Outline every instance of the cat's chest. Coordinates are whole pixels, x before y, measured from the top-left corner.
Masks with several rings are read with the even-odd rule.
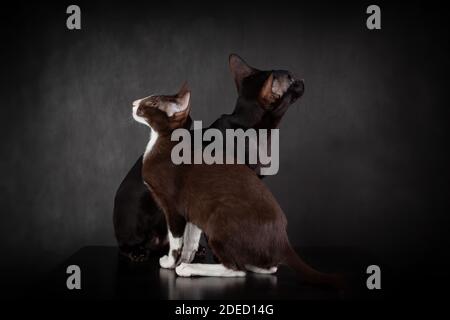
[[[153,193],[159,197],[171,197],[176,189],[175,182],[174,171],[171,164],[170,159],[160,153],[154,150],[145,157],[143,161],[142,176],[145,183],[147,187]]]
[[[145,160],[149,156],[155,147],[156,143],[158,139],[158,134],[156,131],[152,130],[151,129],[150,137],[145,149],[143,159]]]

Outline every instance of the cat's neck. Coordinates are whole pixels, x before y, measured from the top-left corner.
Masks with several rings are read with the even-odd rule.
[[[157,154],[162,154],[162,152],[167,143],[170,143],[170,133],[160,133],[151,128],[150,129],[150,134],[149,141],[146,146],[143,157],[144,162],[151,157]]]
[[[241,100],[243,99],[238,99],[234,110],[232,114],[222,115],[220,119],[215,124],[220,127],[220,122],[227,121],[226,128],[243,128],[243,129],[256,127],[264,117],[265,111],[257,103]]]
[[[143,157],[142,172],[142,177],[145,184],[152,194],[154,199],[161,208],[166,205],[168,199],[172,199],[175,195],[173,190],[178,190],[173,186],[176,181],[175,177],[177,169],[171,160],[171,151],[174,144],[170,138],[172,133],[168,132],[156,132],[155,130],[151,130],[150,138]]]
[[[150,127],[150,132],[149,141],[147,144],[144,153],[144,157],[143,155],[144,160],[148,157],[155,145],[157,140],[158,140],[158,136],[159,136],[157,132],[151,128]]]
[[[260,105],[256,102],[241,101],[242,100],[238,99],[234,112],[229,116],[239,127],[246,128],[253,128],[257,129],[261,128],[270,129],[278,128],[279,124],[287,109],[287,105],[279,106],[272,110],[265,110],[259,106]]]

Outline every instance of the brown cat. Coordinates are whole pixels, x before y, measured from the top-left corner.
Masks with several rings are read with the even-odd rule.
[[[168,224],[170,248],[169,254],[160,259],[161,267],[174,268],[183,246],[183,232],[199,233],[203,230],[208,238],[208,243],[214,254],[218,257],[220,264],[198,264],[182,263],[176,267],[176,273],[180,276],[244,276],[249,271],[260,273],[275,273],[279,264],[285,264],[299,272],[307,283],[338,286],[342,283],[339,276],[318,272],[302,261],[290,245],[286,231],[287,222],[284,213],[269,190],[253,171],[244,165],[224,165],[188,164],[174,165],[171,160],[171,151],[176,142],[170,141],[173,130],[182,127],[189,117],[190,105],[190,91],[184,86],[177,95],[169,96],[152,96],[133,102],[133,116],[136,120],[149,126],[152,132],[143,160],[143,178],[157,203],[164,212]],[[270,74],[267,81],[272,81]]]
[[[207,128],[217,129],[224,133],[229,129],[276,129],[292,104],[296,102],[304,93],[304,84],[302,80],[294,80],[292,73],[286,70],[260,70],[251,66],[236,54],[230,54],[229,59],[229,68],[235,82],[238,96],[232,113],[222,115]],[[167,226],[164,215],[149,192],[148,188],[144,185],[142,177],[143,156],[141,155],[121,183],[114,199],[113,217],[115,234],[122,257],[127,257],[134,262],[146,261],[152,254],[162,252],[166,253],[169,246]],[[193,228],[198,232],[189,239],[192,241],[183,241],[183,251],[185,255],[179,258],[179,262],[192,262],[192,258],[198,248],[199,231]],[[259,174],[261,168],[260,163],[252,164],[246,161],[246,165]],[[201,258],[210,251],[205,248],[197,254],[197,258]],[[188,130],[191,124],[188,120],[185,125]]]

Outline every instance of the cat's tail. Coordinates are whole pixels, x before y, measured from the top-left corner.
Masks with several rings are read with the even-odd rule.
[[[308,284],[332,287],[336,289],[342,290],[347,287],[346,282],[343,276],[338,274],[333,274],[323,273],[316,270],[303,261],[289,243],[288,243],[285,249],[285,257],[283,262],[289,267],[299,273],[303,282]]]

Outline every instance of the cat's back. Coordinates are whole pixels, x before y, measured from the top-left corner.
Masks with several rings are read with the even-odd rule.
[[[190,165],[185,169],[184,182],[187,199],[189,203],[197,207],[196,210],[202,211],[215,210],[218,206],[229,209],[225,211],[230,215],[238,215],[244,211],[246,217],[256,215],[259,219],[281,217],[284,219],[284,215],[275,198],[261,179],[250,169],[246,165],[234,164],[215,164],[211,165],[201,164],[196,165]]]
[[[209,191],[213,191],[217,192],[223,189],[227,194],[231,190],[237,187],[241,188],[241,192],[252,189],[260,189],[265,188],[265,186],[253,171],[243,164],[195,164],[187,166],[187,177],[191,183],[195,181],[200,192],[203,188],[208,187]],[[243,188],[243,184],[245,184],[246,188]]]

